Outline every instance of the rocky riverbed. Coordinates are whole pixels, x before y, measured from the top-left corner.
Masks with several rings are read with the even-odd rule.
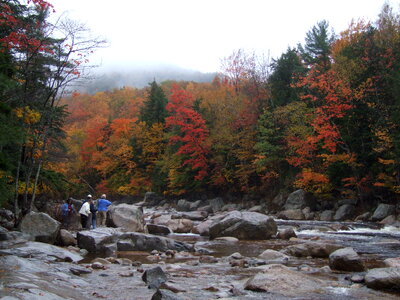
[[[303,220],[284,220],[257,212],[257,208],[249,210],[233,207],[222,209],[223,205],[218,199],[198,210],[199,203],[182,201],[174,207],[164,205],[156,207],[128,205],[112,208],[109,217],[109,225],[123,224],[115,228],[105,227],[93,230],[73,231],[60,230],[60,224],[46,214],[33,213],[26,217],[20,232],[0,228],[0,299],[189,299],[398,299],[400,295],[400,229],[375,223]]]

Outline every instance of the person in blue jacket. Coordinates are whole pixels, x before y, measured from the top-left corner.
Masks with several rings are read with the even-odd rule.
[[[62,224],[63,228],[68,229],[71,223],[71,219],[73,215],[75,212],[75,210],[72,204],[72,199],[70,198],[61,206],[62,216]]]
[[[112,204],[112,202],[106,199],[106,195],[104,194],[97,200],[98,204],[98,208],[99,226],[105,226],[106,224],[106,219],[108,207]]]

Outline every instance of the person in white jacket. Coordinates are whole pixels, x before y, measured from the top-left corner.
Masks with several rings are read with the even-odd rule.
[[[82,229],[86,229],[87,227],[88,218],[90,213],[90,204],[92,201],[92,196],[89,194],[87,197],[87,199],[83,204],[79,211],[79,213],[81,217],[81,221]]]

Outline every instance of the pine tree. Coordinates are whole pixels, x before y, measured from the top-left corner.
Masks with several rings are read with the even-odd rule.
[[[149,127],[156,123],[165,123],[165,119],[167,116],[167,112],[166,107],[168,100],[164,92],[160,86],[154,80],[150,85],[150,89],[149,94],[147,98],[141,111],[140,117],[140,121],[146,122]]]

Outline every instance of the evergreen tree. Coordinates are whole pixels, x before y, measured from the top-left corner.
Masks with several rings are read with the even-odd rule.
[[[150,89],[149,94],[147,98],[141,111],[140,117],[140,121],[146,122],[147,126],[151,126],[155,123],[165,123],[165,119],[167,116],[167,112],[166,107],[168,100],[164,92],[161,87],[157,84],[155,80],[150,84]]]

